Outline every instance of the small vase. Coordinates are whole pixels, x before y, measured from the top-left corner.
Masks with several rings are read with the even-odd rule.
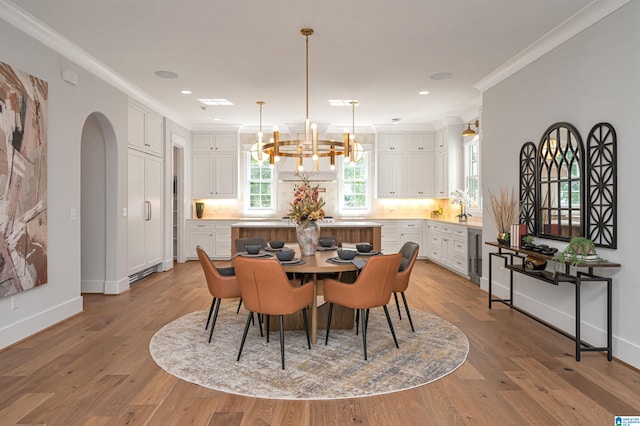
[[[498,232],[497,237],[498,244],[499,243],[503,245],[510,245],[510,234],[508,233],[502,232]]]
[[[196,215],[198,219],[201,219],[203,217],[204,209],[204,203],[200,202],[196,202],[195,204],[196,208]]]
[[[318,245],[320,233],[320,226],[314,221],[306,221],[298,224],[296,230],[296,234],[301,253],[304,256],[310,256],[314,255]]]

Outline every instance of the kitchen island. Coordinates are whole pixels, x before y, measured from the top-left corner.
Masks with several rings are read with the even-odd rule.
[[[337,238],[338,244],[347,243],[369,242],[374,246],[374,250],[381,251],[381,230],[382,224],[368,221],[340,221],[342,222],[320,223],[320,236],[333,236]],[[231,252],[236,253],[235,242],[236,238],[258,237],[262,237],[267,241],[279,240],[286,242],[296,242],[296,224],[285,221],[245,221],[231,224]]]

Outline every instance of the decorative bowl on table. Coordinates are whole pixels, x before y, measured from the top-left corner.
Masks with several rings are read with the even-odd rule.
[[[295,252],[294,250],[288,249],[284,249],[277,252],[276,253],[278,260],[283,261],[290,261],[294,258]]]
[[[356,248],[358,252],[365,253],[369,253],[373,249],[373,245],[368,243],[362,243],[360,244],[356,244]]]
[[[544,271],[547,265],[547,260],[533,256],[527,256],[525,260],[525,267],[527,270],[536,271]]]
[[[284,241],[279,241],[275,240],[269,242],[270,247],[274,249],[279,249],[283,247],[284,247],[285,243]]]
[[[344,249],[338,249],[337,252],[339,258],[343,260],[350,260],[354,259],[358,252],[354,250]]]
[[[255,255],[259,253],[261,248],[261,246],[259,245],[247,245],[245,248],[248,254]]]
[[[326,248],[333,247],[334,245],[334,239],[330,238],[323,239],[322,236],[319,240],[320,247],[321,246]]]

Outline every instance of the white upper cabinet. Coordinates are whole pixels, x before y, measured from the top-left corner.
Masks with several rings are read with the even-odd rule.
[[[378,198],[427,198],[435,196],[434,173],[434,156],[435,136],[431,134],[399,134],[379,134],[377,141],[378,154],[377,161]]]
[[[192,136],[192,198],[237,198],[238,192],[238,164],[236,136],[231,134],[200,134]]]
[[[378,137],[378,151],[382,153],[384,152],[393,153],[404,153],[406,148],[406,135],[402,134],[380,134]]]
[[[433,153],[435,150],[435,139],[434,135],[430,134],[408,134],[406,138],[407,153]]]
[[[137,104],[130,102],[128,109],[128,143],[130,147],[151,154],[162,156],[163,152],[163,121],[162,117],[148,110]]]
[[[192,152],[212,153],[217,152],[236,152],[236,136],[231,134],[196,134],[192,136]]]

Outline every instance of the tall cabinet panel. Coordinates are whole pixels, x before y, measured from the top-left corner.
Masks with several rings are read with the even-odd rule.
[[[162,159],[130,148],[128,158],[128,271],[129,275],[133,274],[162,262]]]
[[[238,162],[236,136],[228,134],[199,134],[192,137],[192,198],[236,198],[238,193],[237,185],[238,179]]]
[[[378,187],[377,198],[426,198],[434,196],[434,151],[435,139],[434,134],[379,134],[377,143],[378,149],[377,171]]]

